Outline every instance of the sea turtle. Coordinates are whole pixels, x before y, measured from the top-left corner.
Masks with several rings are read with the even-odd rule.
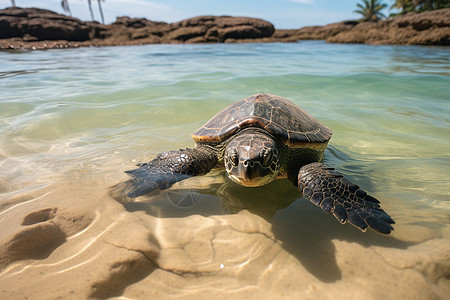
[[[369,228],[388,235],[393,229],[391,225],[395,223],[387,213],[380,208],[379,201],[362,190],[356,185],[344,178],[342,174],[321,163],[325,149],[332,135],[332,131],[317,121],[303,109],[290,101],[279,96],[267,94],[256,94],[236,102],[219,112],[191,136],[196,143],[195,148],[164,152],[149,162],[138,164],[139,168],[126,172],[132,177],[128,182],[128,196],[132,198],[157,190],[162,190],[181,180],[194,176],[208,173],[213,168],[225,168],[231,180],[241,185],[249,187],[263,186],[276,178],[288,178],[311,202],[320,207],[327,213],[331,212],[342,224],[348,222],[363,231]]]

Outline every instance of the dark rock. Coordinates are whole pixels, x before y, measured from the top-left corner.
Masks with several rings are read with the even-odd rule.
[[[323,26],[310,26],[304,27],[300,29],[290,30],[277,30],[273,36],[275,38],[287,39],[294,40],[323,40],[342,32],[344,32],[352,29],[359,22],[353,21],[344,21],[342,22],[334,23]]]
[[[392,19],[377,22],[361,23],[357,21],[346,21],[320,26],[311,26],[289,30],[275,30],[272,24],[261,19],[242,17],[218,16],[202,16],[184,20],[174,23],[156,22],[141,18],[120,17],[113,23],[109,25],[104,25],[97,22],[83,22],[77,19],[46,10],[34,8],[21,8],[16,7],[0,10],[0,49],[15,49],[26,48],[33,49],[62,48],[86,46],[100,46],[131,45],[165,43],[238,43],[261,42],[295,42],[301,40],[324,40],[335,43],[397,44],[420,45],[450,45],[450,8],[420,13],[412,13]]]
[[[165,39],[172,40],[176,40],[192,42],[197,42],[201,41],[206,42],[224,42],[228,39],[242,39],[270,37],[275,31],[274,26],[270,23],[260,19],[244,17],[217,16],[202,16],[184,20],[176,23],[171,24],[171,30]]]
[[[156,22],[148,20],[144,18],[132,18],[124,16],[125,17],[120,17],[116,18],[116,21],[111,25],[123,25],[127,27],[138,28],[140,28],[148,26],[163,26],[168,25],[167,23],[163,22]]]
[[[342,43],[388,44],[419,45],[450,45],[450,8],[437,10],[420,13],[411,13],[391,19],[380,21],[373,23],[360,23],[349,30],[343,31],[335,35],[326,38],[326,42]]]
[[[173,40],[186,41],[190,39],[202,36],[207,32],[208,28],[205,26],[190,26],[188,27],[180,27],[168,33],[166,37],[164,37],[168,40]]]
[[[262,31],[257,28],[254,27],[249,25],[243,25],[241,26],[224,28],[219,30],[218,32],[220,37],[224,40],[231,38],[235,39],[256,38],[260,38],[265,37],[268,35],[264,35]]]
[[[26,37],[33,37],[38,40],[60,40],[83,41],[91,39],[91,27],[77,19],[70,17],[58,14],[48,10],[33,8],[27,8],[11,7],[0,11],[0,38]]]

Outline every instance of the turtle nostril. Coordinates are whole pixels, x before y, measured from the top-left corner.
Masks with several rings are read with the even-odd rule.
[[[254,162],[250,159],[246,160],[243,162],[244,167],[254,167]]]

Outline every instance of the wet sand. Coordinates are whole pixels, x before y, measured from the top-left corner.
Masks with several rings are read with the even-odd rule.
[[[200,215],[191,213],[182,208],[172,210],[172,215],[145,204],[148,209],[130,208],[129,203],[124,205],[109,196],[107,189],[98,189],[94,183],[108,185],[126,177],[119,175],[100,183],[90,176],[81,185],[64,182],[40,188],[30,192],[27,188],[1,196],[0,293],[2,299],[81,299],[85,298],[146,299],[152,298],[165,299],[300,299],[446,299],[450,292],[450,225],[437,230],[397,222],[393,235],[385,236],[370,231],[363,233],[349,225],[342,225],[304,199],[296,199],[286,208],[275,210],[273,216],[265,216],[249,209],[233,214]],[[150,203],[163,196],[155,194],[154,198],[144,198],[142,203]],[[212,196],[196,195],[206,202]],[[286,194],[295,195],[292,190]],[[213,182],[217,177],[209,177]]]

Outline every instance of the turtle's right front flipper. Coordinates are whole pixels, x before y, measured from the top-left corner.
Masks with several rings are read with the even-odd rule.
[[[178,151],[171,151],[160,154],[155,158],[149,162],[137,165],[141,167],[125,172],[132,177],[127,183],[126,193],[128,197],[134,198],[156,190],[163,190],[168,188],[175,183],[194,176],[208,173],[217,163],[217,156],[215,152],[208,148],[198,147],[194,149],[182,149]]]
[[[380,206],[379,201],[362,190],[356,185],[345,179],[343,175],[332,168],[327,167],[320,163],[311,163],[302,167],[298,174],[298,188],[311,202],[320,207],[327,213],[331,212],[342,224],[348,222],[363,231],[369,227],[374,230],[388,235],[393,229],[391,225],[395,223],[392,219]]]

